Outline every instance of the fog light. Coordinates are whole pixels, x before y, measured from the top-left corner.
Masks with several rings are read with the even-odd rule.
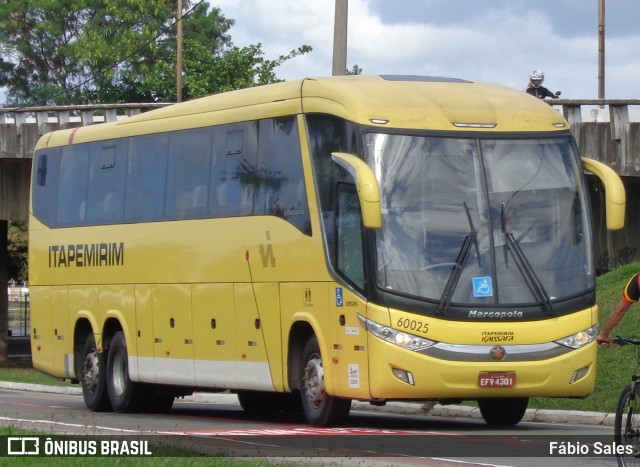
[[[407,371],[395,368],[392,368],[392,373],[393,371],[394,376],[402,381],[411,385],[415,385],[414,379],[412,373]]]
[[[574,372],[570,380],[570,384],[572,384],[581,379],[586,375],[589,369],[589,365]]]

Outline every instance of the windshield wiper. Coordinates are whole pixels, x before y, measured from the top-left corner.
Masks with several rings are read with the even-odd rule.
[[[545,314],[552,314],[552,307],[548,295],[542,283],[538,277],[519,244],[514,237],[513,232],[506,232],[505,219],[505,206],[503,202],[501,209],[500,225],[508,251],[512,254],[518,268],[528,286],[535,298],[544,308]]]
[[[460,249],[457,257],[442,294],[436,313],[440,315],[444,313],[444,311],[449,305],[462,273],[463,267],[472,245],[474,243],[479,264],[480,266],[480,257],[477,239],[477,233],[474,226],[469,209],[466,204],[466,202],[462,202],[467,214],[470,227],[470,232],[465,237]]]
[[[468,221],[470,228],[470,233],[472,237],[476,252],[478,262],[478,266],[481,267],[481,261],[479,247],[477,239],[477,233],[472,219],[471,214],[466,202],[462,202],[466,212]]]

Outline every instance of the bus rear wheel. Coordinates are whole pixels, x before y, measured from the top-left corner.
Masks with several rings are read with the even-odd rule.
[[[522,419],[527,409],[529,398],[489,398],[485,399],[478,399],[478,403],[479,409],[484,420],[489,426],[498,426],[507,427],[517,425]]]
[[[323,427],[339,424],[345,421],[348,416],[351,406],[351,400],[338,398],[327,394],[324,385],[324,373],[322,359],[318,342],[316,337],[312,336],[307,342],[302,353],[301,380],[302,386],[300,391],[303,411],[309,423],[314,426]]]
[[[82,391],[83,399],[87,408],[93,411],[99,412],[111,410],[106,381],[106,366],[105,354],[97,351],[95,338],[93,334],[89,334],[82,349],[79,373],[79,379],[82,385]]]
[[[129,413],[145,411],[148,408],[150,400],[148,392],[145,385],[132,382],[129,377],[128,366],[128,355],[125,337],[120,330],[113,337],[109,350],[107,358],[107,384],[109,399],[114,410],[120,413]]]

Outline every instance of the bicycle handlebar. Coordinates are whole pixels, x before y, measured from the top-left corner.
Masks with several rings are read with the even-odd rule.
[[[615,337],[610,340],[614,344],[621,345],[619,346],[628,345],[633,345],[640,346],[640,339],[634,338],[625,338],[618,336]]]

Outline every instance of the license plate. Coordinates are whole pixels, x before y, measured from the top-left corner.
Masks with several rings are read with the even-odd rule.
[[[478,376],[478,385],[483,388],[506,387],[513,387],[516,382],[516,377],[515,372],[489,373],[491,372],[481,372]]]

